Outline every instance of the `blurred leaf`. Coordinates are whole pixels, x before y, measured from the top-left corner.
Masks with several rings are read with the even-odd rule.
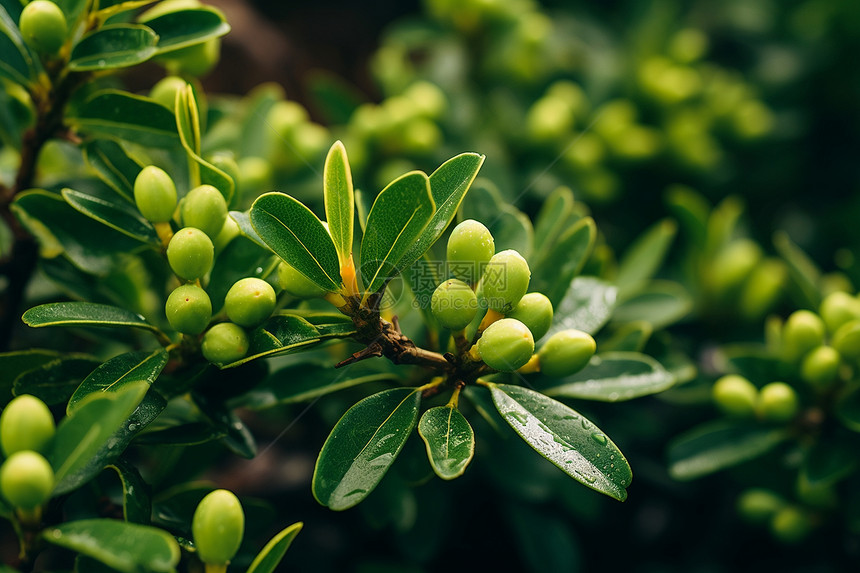
[[[328,229],[337,251],[341,269],[345,267],[352,255],[354,219],[355,215],[354,194],[352,176],[345,148],[341,142],[337,141],[331,148],[326,158],[323,177],[324,199],[326,218],[329,225]]]
[[[105,183],[130,202],[134,203],[134,182],[143,165],[131,155],[118,143],[109,139],[95,139],[86,143],[83,148],[85,161]]]
[[[459,410],[452,405],[431,408],[424,413],[419,421],[418,430],[421,437],[425,443],[428,457],[435,473],[441,478],[447,480],[453,479],[462,475],[474,455],[475,440],[474,432],[468,422]]]
[[[303,522],[298,522],[284,529],[271,539],[255,558],[249,567],[246,573],[273,573],[280,563],[292,542],[301,530],[303,526]]]
[[[617,288],[599,279],[592,277],[577,277],[571,283],[565,295],[559,304],[555,305],[554,321],[545,339],[562,330],[569,329],[577,329],[592,334],[596,333],[609,319],[613,312],[617,293]]]
[[[841,393],[836,400],[835,409],[836,415],[845,427],[856,432],[860,432],[860,386],[855,386]]]
[[[691,480],[756,458],[768,452],[788,438],[787,429],[769,427],[749,422],[728,420],[718,420],[703,424],[676,438],[668,445],[669,472],[672,477],[679,480]]]
[[[625,252],[619,263],[618,271],[615,282],[622,297],[638,291],[646,282],[652,278],[660,268],[672,243],[677,232],[677,225],[672,219],[663,219],[651,227],[638,237],[634,242]]]
[[[200,393],[195,393],[193,397],[194,401],[206,417],[219,429],[224,433],[223,442],[233,452],[247,459],[252,459],[257,453],[256,443],[251,433],[239,417],[222,402],[212,400]]]
[[[181,558],[179,546],[170,534],[157,528],[110,519],[90,519],[68,522],[45,530],[41,537],[48,542],[84,554],[125,573],[138,573],[142,570],[146,571],[172,573]]]
[[[38,59],[24,42],[17,25],[20,14],[19,10],[16,20],[11,17],[4,4],[0,9],[0,77],[5,77],[20,85],[27,86],[31,80],[35,79],[41,70],[41,66]]]
[[[167,53],[183,48],[202,43],[208,40],[220,37],[230,32],[230,27],[221,12],[215,8],[207,6],[198,7],[173,11],[149,18],[144,15],[139,21],[152,29],[158,36],[157,51],[159,55]]]
[[[90,135],[121,139],[147,146],[170,148],[179,143],[174,114],[163,106],[148,98],[117,90],[103,90],[92,95],[71,115],[67,117],[68,122],[84,133]]]
[[[543,203],[537,216],[534,228],[534,242],[535,252],[539,261],[542,254],[556,243],[556,239],[565,228],[565,224],[572,211],[574,200],[573,194],[568,187],[559,187],[550,194]]]
[[[374,489],[385,474],[403,447],[417,421],[421,392],[414,388],[397,388],[383,391],[365,398],[350,408],[337,423],[323,446],[316,464],[313,479],[313,495],[323,505],[337,511],[348,509],[359,503]]]
[[[142,217],[138,211],[129,206],[109,201],[105,199],[67,188],[62,190],[62,195],[66,202],[79,212],[115,230],[141,242],[160,246],[160,241],[154,227],[148,221]]]
[[[123,518],[128,522],[146,525],[150,523],[152,506],[149,494],[149,487],[142,478],[137,468],[123,459],[119,459],[107,467],[116,472],[121,482],[123,491]]]
[[[245,97],[244,112],[241,127],[238,153],[239,157],[267,157],[267,138],[262,136],[272,129],[268,121],[268,114],[275,103],[284,99],[284,90],[280,85],[273,83],[265,83],[256,87]]]
[[[686,232],[692,242],[700,248],[704,247],[707,235],[708,219],[710,215],[711,206],[701,194],[685,186],[676,185],[667,189],[666,196],[667,205]]]
[[[786,232],[777,232],[773,238],[773,243],[777,251],[788,265],[790,277],[798,289],[803,299],[802,306],[815,310],[819,308],[822,297],[819,287],[821,279],[821,272],[814,263],[790,238]]]
[[[365,99],[361,93],[346,81],[335,74],[321,70],[314,70],[306,75],[305,81],[313,101],[314,109],[318,110],[323,119],[323,123],[330,125],[346,125],[355,111]]]
[[[152,352],[146,351],[129,352],[117,356],[100,365],[86,377],[69,400],[66,410],[69,415],[77,411],[87,396],[96,393],[115,393],[128,386],[142,381],[151,386],[167,363],[168,359],[168,354],[164,349],[160,348]]]
[[[159,332],[155,326],[151,325],[140,315],[118,307],[108,305],[85,302],[59,302],[40,305],[27,310],[21,318],[27,325],[34,328],[52,326],[86,325],[103,327],[136,328]]]
[[[211,423],[201,422],[192,422],[164,427],[160,427],[141,433],[135,440],[135,444],[144,445],[157,445],[188,446],[201,444],[222,439],[227,435],[226,430],[222,427],[215,427]]]
[[[596,237],[596,227],[592,218],[588,217],[577,221],[561,234],[554,245],[546,249],[543,256],[533,272],[535,281],[534,285],[530,290],[543,292],[556,307],[562,299],[573,279],[578,275],[592,251]]]
[[[782,361],[760,344],[732,344],[720,346],[720,351],[725,358],[727,366],[726,370],[740,375],[761,386],[783,377],[782,374],[786,367]]]
[[[495,185],[487,179],[481,178],[475,181],[470,191],[463,202],[462,209],[463,219],[471,218],[483,223],[493,235],[496,252],[509,249],[517,250],[524,258],[529,259],[533,248],[534,241],[532,224],[530,220],[525,214],[502,199]]]
[[[615,308],[612,315],[612,322],[620,324],[632,322],[643,321],[650,323],[655,330],[664,328],[686,317],[693,310],[693,300],[682,285],[667,281],[653,281],[645,287],[637,290],[636,294],[629,298],[620,301]]]
[[[158,37],[148,26],[129,24],[117,24],[104,26],[84,36],[74,47],[67,65],[70,70],[79,72],[129,67],[146,61],[156,53],[156,44]]]
[[[582,570],[579,544],[575,533],[567,522],[554,513],[539,510],[534,506],[519,504],[507,504],[506,509],[526,570],[532,573],[540,573]]]
[[[282,193],[273,192],[261,195],[254,203],[250,211],[250,219],[254,229],[269,248],[308,279],[328,291],[338,291],[341,287],[340,271],[337,252],[330,235],[317,217],[302,203],[290,196]]]
[[[14,395],[29,394],[36,396],[49,405],[59,404],[68,400],[82,380],[101,363],[93,357],[79,354],[67,353],[55,359],[28,370],[19,375],[14,382]]]
[[[386,285],[388,281],[414,262],[407,257],[432,219],[437,208],[432,197],[429,178],[423,172],[413,171],[402,176],[388,184],[377,196],[369,213],[365,233],[361,242],[360,268],[367,293],[376,293]]]
[[[609,339],[600,342],[599,345],[601,352],[641,352],[644,348],[653,333],[653,327],[648,321],[639,321],[637,322],[631,322],[621,325],[612,335]]]
[[[152,3],[157,0],[99,0],[98,5],[98,10],[97,14],[104,20],[119,13],[136,9]]]
[[[801,469],[801,475],[812,488],[830,487],[854,473],[858,465],[855,449],[853,443],[847,440],[840,440],[822,440],[814,444],[807,450]]]
[[[42,349],[31,349],[0,353],[0,407],[4,407],[13,396],[12,390],[15,379],[20,375],[61,357],[61,353],[52,350]]]

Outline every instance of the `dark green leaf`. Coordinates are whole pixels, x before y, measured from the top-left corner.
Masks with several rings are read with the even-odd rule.
[[[123,459],[119,459],[107,467],[116,472],[121,482],[123,491],[123,518],[128,522],[146,525],[150,524],[152,506],[149,494],[149,487],[144,481],[136,467]]]
[[[795,244],[785,232],[779,232],[774,235],[773,242],[776,249],[788,265],[790,276],[802,295],[806,306],[813,309],[818,309],[821,302],[821,293],[819,287],[821,276],[821,272],[807,254]]]
[[[487,179],[481,178],[474,181],[471,189],[462,204],[462,216],[482,222],[491,232],[494,238],[496,252],[509,249],[517,250],[526,259],[530,258],[534,243],[534,233],[530,219],[526,215],[503,199],[495,185]]]
[[[134,10],[152,3],[157,0],[99,0],[98,5],[98,10],[97,14],[104,20],[112,16],[122,12]]]
[[[236,281],[246,277],[257,277],[261,274],[257,269],[265,269],[269,266],[268,261],[274,258],[268,248],[262,248],[252,241],[240,236],[232,240],[216,257],[206,290],[212,303],[213,313],[217,314],[222,307],[227,293]]]
[[[67,188],[62,190],[62,195],[68,204],[81,213],[93,219],[102,223],[115,230],[141,242],[158,245],[160,241],[154,227],[140,215],[139,211],[128,206]]]
[[[216,427],[209,423],[199,422],[194,422],[158,428],[141,433],[135,440],[135,444],[148,445],[161,445],[184,446],[197,445],[225,438],[227,434],[226,430],[220,426]]]
[[[114,393],[130,385],[143,381],[151,385],[167,363],[168,354],[164,349],[160,348],[152,352],[142,351],[125,353],[111,359],[98,367],[87,376],[71,397],[66,409],[69,416],[79,409],[85,398],[94,393]]]
[[[555,305],[554,314],[554,322],[547,335],[547,339],[556,332],[567,329],[577,329],[592,334],[596,333],[609,319],[613,312],[617,293],[617,288],[599,279],[592,277],[578,277],[571,282],[565,295],[559,304]]]
[[[42,68],[38,59],[24,42],[17,25],[17,19],[13,20],[3,5],[0,9],[0,76],[5,77],[18,84],[26,86],[37,77]]]
[[[428,457],[435,473],[442,479],[450,480],[462,475],[474,455],[475,440],[474,432],[466,419],[458,409],[452,405],[435,407],[428,410],[423,414],[419,422],[418,431],[426,446]]]
[[[758,457],[773,449],[788,437],[786,429],[767,427],[747,422],[720,420],[704,424],[675,439],[668,446],[669,472],[672,477],[679,480],[691,480],[727,468]]]
[[[256,444],[252,435],[240,418],[222,402],[210,399],[202,394],[196,392],[193,397],[194,402],[217,429],[224,433],[223,441],[226,446],[235,453],[247,459],[253,458],[257,452]]]
[[[64,403],[72,394],[84,378],[101,363],[95,358],[78,354],[67,354],[22,373],[14,381],[14,395],[31,394],[50,405]]]
[[[539,573],[569,571],[582,571],[578,540],[568,520],[561,518],[557,512],[541,511],[538,507],[521,504],[510,504],[507,508],[511,526],[523,560],[529,573]]]
[[[534,231],[534,239],[535,251],[538,256],[556,243],[556,238],[566,229],[565,224],[572,212],[574,201],[573,193],[566,187],[559,187],[546,198],[537,216]]]
[[[693,310],[693,301],[683,286],[677,283],[666,281],[653,281],[645,287],[637,290],[636,294],[629,298],[618,303],[612,315],[612,322],[620,324],[638,321],[644,321],[650,323],[654,329],[662,329],[686,317]]]
[[[531,290],[543,292],[555,306],[563,299],[571,282],[580,272],[592,250],[596,239],[596,227],[594,221],[589,217],[577,221],[567,229],[561,233],[554,245],[546,247],[544,254],[534,271],[534,285]]]
[[[650,338],[653,332],[653,326],[648,322],[641,321],[627,323],[618,328],[609,339],[599,343],[602,352],[620,351],[623,352],[641,352]]]
[[[230,27],[219,10],[208,6],[173,11],[150,18],[144,17],[139,21],[153,29],[158,36],[157,53],[162,54],[204,42],[225,35],[230,31]]]
[[[179,142],[174,114],[163,106],[148,98],[117,90],[103,90],[92,95],[76,111],[74,116],[68,117],[68,121],[82,132],[90,135],[121,139],[147,146],[171,148]]]
[[[371,208],[361,246],[361,272],[367,293],[376,293],[389,281],[415,260],[407,260],[406,256],[413,247],[433,216],[436,208],[432,197],[429,179],[423,172],[414,171],[397,178],[379,193]]]
[[[345,148],[341,142],[337,141],[330,149],[325,162],[323,178],[325,212],[329,227],[329,231],[337,251],[341,268],[345,266],[352,256],[355,202],[352,176]]]
[[[33,349],[8,352],[0,354],[0,407],[4,407],[13,396],[12,390],[15,379],[20,375],[61,357],[63,355],[55,351],[43,349]]]
[[[75,71],[84,71],[103,70],[133,66],[147,60],[156,53],[156,43],[159,37],[147,26],[128,24],[117,24],[105,26],[83,37],[73,48],[68,65],[69,69]]]
[[[538,386],[542,393],[552,396],[575,398],[611,402],[627,400],[664,391],[675,384],[674,377],[655,360],[647,355],[631,352],[608,352],[595,356],[583,370],[565,378],[552,380]]]
[[[45,530],[42,534],[43,539],[51,543],[91,557],[107,565],[125,573],[137,573],[142,571],[173,573],[180,558],[180,549],[172,535],[158,528],[109,519],[91,519],[69,522]]]
[[[361,502],[377,485],[402,449],[417,421],[421,392],[414,388],[397,388],[377,393],[362,400],[349,409],[337,423],[323,446],[316,464],[313,479],[313,495],[320,503],[334,510],[345,510]]]
[[[623,296],[635,292],[647,281],[652,278],[661,266],[677,232],[677,225],[672,219],[664,219],[647,230],[627,249],[619,262],[618,272],[614,282]]]
[[[268,139],[263,135],[273,130],[268,120],[268,115],[274,104],[285,99],[284,89],[279,85],[274,83],[265,83],[254,88],[243,100],[245,109],[242,120],[241,129],[239,136],[239,144],[238,157],[265,157],[268,152]]]
[[[143,165],[126,151],[119,143],[108,139],[95,139],[84,145],[84,157],[88,165],[95,171],[99,178],[112,188],[124,198],[130,202],[134,201],[133,192],[134,182]]]
[[[852,474],[857,469],[858,463],[855,449],[852,443],[845,440],[839,440],[827,441],[823,440],[814,444],[806,453],[801,470],[802,477],[808,485],[814,488],[825,487],[830,487]]]
[[[158,332],[157,328],[147,323],[143,317],[137,314],[115,306],[85,302],[60,302],[40,305],[27,310],[21,318],[28,325],[32,327],[83,325],[104,327],[137,328]]]
[[[622,453],[606,435],[583,416],[567,406],[540,393],[523,387],[504,384],[492,384],[490,388],[495,406],[507,423],[535,450],[567,474],[588,487],[621,501],[627,498],[626,488],[630,485],[632,478],[631,469]]]
[[[679,185],[675,185],[668,189],[666,195],[666,204],[684,228],[694,244],[699,247],[703,247],[706,241],[707,225],[711,207],[703,196],[692,189]]]
[[[230,210],[229,215],[237,224],[242,235],[268,251],[271,251],[264,241],[260,237],[254,229],[251,223],[249,212],[231,211]]]
[[[341,282],[337,251],[328,232],[317,217],[303,204],[289,195],[273,192],[260,196],[254,203],[250,211],[250,219],[254,229],[269,248],[307,278],[328,291],[340,290]]]
[[[836,402],[835,409],[836,415],[845,427],[856,432],[860,432],[860,386],[855,386],[840,394]]]
[[[292,542],[301,530],[303,526],[303,522],[298,522],[284,529],[271,539],[255,558],[248,569],[246,573],[273,573],[280,563]]]

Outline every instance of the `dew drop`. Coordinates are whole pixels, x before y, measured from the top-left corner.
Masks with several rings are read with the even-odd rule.
[[[607,439],[605,435],[601,433],[593,433],[592,435],[592,439],[596,442],[601,445],[606,445],[607,441]]]

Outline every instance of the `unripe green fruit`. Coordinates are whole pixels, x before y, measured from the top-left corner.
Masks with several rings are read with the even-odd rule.
[[[752,416],[755,411],[758,395],[758,389],[747,379],[738,375],[726,375],[717,380],[712,388],[712,398],[720,410],[729,415],[741,417]]]
[[[239,162],[239,176],[236,182],[238,189],[245,193],[261,190],[271,186],[272,178],[272,166],[268,160],[258,157],[249,156],[241,158]]]
[[[749,278],[743,286],[739,302],[740,311],[747,319],[757,319],[763,316],[772,308],[781,295],[788,276],[786,265],[778,259],[765,259],[753,269]]]
[[[531,331],[520,321],[508,318],[504,318],[490,324],[482,334],[477,344],[477,348],[482,360],[493,369],[504,372],[517,370],[528,362],[534,351],[534,341]]]
[[[212,313],[212,307],[209,295],[199,286],[188,284],[177,287],[172,291],[167,300],[165,307],[165,314],[172,327],[179,332],[190,335],[197,335],[203,332],[209,323]]]
[[[476,314],[478,306],[476,293],[467,284],[457,279],[450,279],[441,283],[435,290],[431,298],[431,309],[433,314],[443,327],[456,331],[464,328],[472,321]]]
[[[0,414],[0,444],[5,455],[9,456],[18,451],[29,450],[42,452],[55,434],[55,424],[54,419],[50,411],[43,401],[34,396],[25,394],[17,397],[10,401]]]
[[[513,318],[521,321],[528,327],[536,341],[543,337],[548,331],[552,323],[553,315],[553,310],[551,301],[542,293],[534,292],[526,294],[512,311],[505,315],[509,318]]]
[[[224,224],[220,232],[212,239],[214,249],[216,255],[222,251],[230,242],[241,234],[239,226],[232,217],[228,216],[225,220]]]
[[[238,163],[232,153],[228,152],[217,152],[208,159],[212,165],[221,170],[230,177],[234,184],[234,188],[233,203],[236,203],[235,199],[241,196],[241,189],[240,185],[241,171]]]
[[[176,94],[179,90],[184,90],[187,82],[181,78],[176,76],[167,76],[155,84],[151,90],[149,96],[152,99],[171,110],[174,110]]]
[[[726,295],[741,285],[750,275],[762,259],[762,251],[760,246],[752,240],[744,239],[739,239],[734,241],[718,253],[709,270],[709,283],[713,291],[719,295]]]
[[[782,382],[773,382],[763,386],[759,392],[758,400],[756,404],[756,411],[758,415],[762,420],[774,422],[788,422],[796,416],[799,410],[799,403],[797,394],[791,386]]]
[[[177,202],[177,194],[174,182],[166,172],[156,166],[150,165],[142,169],[136,178],[134,184],[134,200],[143,217],[154,223],[160,223],[170,221],[176,208]]]
[[[192,527],[193,540],[201,561],[206,564],[219,565],[226,564],[233,558],[239,547],[243,538],[245,517],[241,504],[236,496],[228,490],[220,489],[212,492],[205,496],[198,505],[193,516]]]
[[[776,513],[773,517],[770,523],[770,529],[774,537],[778,540],[785,543],[797,543],[806,537],[809,533],[811,529],[811,524],[806,514],[798,508],[794,506],[787,506]]]
[[[780,510],[786,505],[785,501],[779,496],[770,490],[759,488],[753,488],[745,491],[738,500],[737,506],[739,514],[746,520],[751,523],[763,523],[769,520]]]
[[[278,271],[278,279],[280,288],[292,296],[301,299],[319,298],[325,295],[327,291],[306,277],[289,264],[283,261],[279,264]]]
[[[514,309],[527,292],[530,278],[530,270],[528,264],[522,256],[515,250],[507,250],[494,254],[488,263],[482,277],[484,283],[483,292],[490,308],[504,314]]]
[[[0,490],[5,498],[13,507],[28,511],[36,509],[45,503],[49,498],[54,486],[54,473],[48,461],[39,453],[32,451],[20,451],[9,456],[0,468]]]
[[[783,359],[789,362],[797,362],[809,351],[823,344],[824,340],[825,327],[823,321],[815,314],[806,310],[798,310],[791,314],[783,327],[782,342],[783,346],[782,351]]]
[[[850,360],[857,360],[860,356],[860,320],[854,319],[844,323],[834,332],[831,342],[832,347],[843,357]]]
[[[840,365],[840,355],[834,348],[827,346],[819,346],[806,354],[801,363],[800,373],[803,380],[815,386],[825,386],[834,380],[838,374]]]
[[[819,309],[819,313],[827,328],[828,332],[835,333],[841,326],[850,321],[860,319],[860,300],[844,292],[833,292],[823,299]]]
[[[221,232],[228,215],[228,210],[226,200],[220,191],[212,185],[200,185],[190,191],[183,199],[180,206],[181,217],[183,226],[198,228],[211,238],[215,237]]]
[[[471,219],[462,222],[453,229],[449,237],[447,245],[447,260],[450,274],[459,279],[469,284],[473,284],[480,278],[485,266],[493,256],[495,252],[494,239],[489,230],[479,222]]]
[[[19,29],[24,40],[27,44],[38,52],[45,54],[52,54],[58,51],[65,42],[68,30],[65,17],[60,7],[53,2],[46,0],[33,0],[23,8],[19,22]]]
[[[417,113],[423,117],[430,119],[436,119],[440,118],[447,108],[447,100],[443,91],[436,85],[430,82],[424,81],[418,81],[410,86],[406,91],[405,95],[412,103]]]
[[[241,279],[234,283],[229,290],[225,299],[225,310],[230,320],[235,323],[245,327],[254,327],[270,317],[276,305],[276,294],[273,288],[267,281],[257,278],[250,277]]]
[[[203,276],[212,269],[214,258],[214,246],[209,237],[201,230],[191,227],[186,227],[174,234],[169,243],[166,251],[169,264],[176,275],[187,280],[194,280]]]
[[[208,330],[204,336],[201,347],[204,358],[210,362],[218,364],[227,364],[239,360],[245,356],[248,351],[250,341],[244,330],[236,324],[226,322],[217,324]]]
[[[539,356],[540,372],[548,376],[557,377],[567,376],[579,371],[586,366],[596,350],[596,344],[593,338],[587,333],[574,329],[568,329],[553,334],[540,349]]]
[[[169,53],[166,56],[170,63],[169,68],[178,73],[186,74],[197,77],[205,75],[211,71],[219,61],[221,44],[219,38],[214,38],[201,43],[177,50]]]
[[[551,96],[544,96],[535,102],[528,111],[526,118],[526,127],[529,135],[534,141],[543,142],[558,140],[570,134],[574,125],[574,117],[570,106],[564,100]]]

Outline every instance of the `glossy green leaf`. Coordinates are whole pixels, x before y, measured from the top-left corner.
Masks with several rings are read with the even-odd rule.
[[[121,139],[147,146],[170,148],[179,143],[174,114],[163,106],[148,98],[117,90],[104,90],[95,93],[76,109],[74,115],[67,117],[68,121],[84,134]]]
[[[151,385],[166,365],[168,360],[168,354],[164,349],[160,348],[152,352],[144,351],[136,351],[119,355],[109,360],[98,367],[87,376],[71,397],[65,410],[70,415],[77,411],[88,396],[94,393],[110,393],[117,392],[128,386],[142,381]]]
[[[206,422],[190,422],[167,427],[161,427],[141,433],[135,440],[135,444],[146,445],[193,446],[223,439],[227,434],[226,429],[218,427]]]
[[[101,363],[94,358],[86,355],[68,353],[25,372],[19,375],[14,382],[13,391],[15,395],[28,394],[34,395],[49,405],[59,404],[66,402],[84,378]]]
[[[247,459],[251,459],[257,454],[257,447],[253,436],[247,427],[239,417],[221,401],[211,399],[200,393],[194,393],[193,398],[194,402],[205,416],[211,421],[213,425],[224,433],[222,440],[225,446],[238,455]]]
[[[133,189],[135,179],[144,166],[131,155],[117,142],[107,139],[95,139],[85,144],[83,148],[85,161],[95,171],[99,178],[123,197],[130,202],[134,202]]]
[[[104,20],[114,15],[124,12],[134,10],[152,3],[157,0],[99,0],[97,14]]]
[[[617,276],[614,282],[622,295],[635,292],[657,273],[663,262],[677,232],[677,223],[670,219],[663,219],[644,232],[625,252],[619,263]]]
[[[676,438],[668,447],[669,472],[672,477],[679,480],[691,480],[754,459],[770,451],[787,438],[788,434],[785,428],[774,428],[743,421],[720,420],[704,424]]]
[[[538,257],[555,244],[557,238],[566,228],[565,224],[572,212],[574,201],[573,191],[566,187],[559,187],[546,198],[535,220],[534,235],[535,252]]]
[[[633,352],[608,352],[594,356],[584,369],[570,376],[538,384],[541,392],[553,396],[603,401],[608,402],[623,401],[664,391],[675,384],[674,377],[659,363],[649,356]]]
[[[637,321],[644,321],[649,323],[657,330],[664,328],[686,317],[693,309],[693,300],[682,285],[668,281],[653,281],[631,297],[621,301],[616,306],[612,315],[612,322],[620,324]]]
[[[19,22],[22,11],[25,3],[21,0],[0,0],[0,7],[6,10],[7,13],[13,22]]]
[[[508,424],[535,450],[567,474],[588,487],[623,502],[627,496],[626,489],[632,481],[632,472],[623,454],[605,434],[582,415],[565,405],[529,388],[505,384],[491,384],[490,389],[494,403],[498,411]]]
[[[73,48],[68,65],[69,69],[75,71],[84,71],[105,70],[132,66],[148,60],[156,53],[156,45],[158,37],[153,30],[146,26],[130,24],[117,24],[102,27],[82,38]]]
[[[407,260],[406,256],[413,247],[433,216],[436,207],[432,197],[429,178],[422,172],[415,171],[406,174],[393,181],[377,196],[369,213],[365,232],[361,244],[361,272],[367,293],[375,293],[385,286],[389,280],[399,274],[407,264],[411,264],[415,260]]]
[[[90,557],[124,573],[138,573],[142,571],[172,573],[180,560],[180,549],[172,535],[158,528],[109,519],[89,519],[69,522],[43,530],[42,537],[45,541],[77,552]]]
[[[529,289],[543,292],[556,306],[563,299],[571,282],[580,272],[592,250],[596,239],[596,227],[593,220],[589,217],[580,219],[561,233],[554,245],[546,247],[544,256],[540,258],[540,262],[533,271],[533,286]]]
[[[773,243],[777,251],[788,265],[790,277],[802,296],[807,307],[814,309],[818,309],[820,305],[822,296],[819,287],[821,279],[821,272],[815,264],[803,250],[795,244],[785,232],[777,232],[773,238]]]
[[[38,59],[24,42],[17,25],[17,18],[13,20],[6,8],[0,5],[0,77],[5,77],[18,84],[26,86],[37,77],[42,68]]]
[[[554,322],[545,338],[559,331],[567,329],[577,329],[594,335],[609,319],[612,314],[616,302],[617,288],[599,279],[592,277],[577,277],[571,283],[561,302],[554,306]]]
[[[139,21],[152,28],[158,36],[157,51],[159,55],[204,42],[208,40],[220,37],[228,33],[231,29],[220,10],[207,6],[200,7],[174,11],[151,18],[143,17]]]
[[[422,415],[418,425],[418,431],[425,444],[428,457],[435,473],[441,478],[447,480],[453,479],[462,475],[474,456],[475,441],[474,432],[466,419],[456,407],[450,405],[431,408]]]
[[[119,459],[107,467],[116,473],[122,485],[122,494],[123,516],[125,521],[145,525],[149,524],[151,516],[152,504],[149,495],[149,487],[141,476],[137,468],[123,459]]]
[[[253,228],[269,248],[312,282],[329,291],[338,291],[341,286],[340,272],[337,251],[328,232],[317,217],[302,203],[290,196],[282,193],[272,192],[260,196],[254,203],[250,211],[250,218]]]
[[[195,96],[196,96],[192,84],[187,84],[184,90],[180,90],[177,95],[176,124],[181,144],[185,148],[188,160],[191,183],[194,187],[203,184],[211,185],[220,191],[229,205],[233,198],[235,191],[235,183],[229,175],[202,158],[200,154],[201,144],[201,130],[198,105]]]
[[[156,327],[147,323],[143,317],[125,309],[109,305],[85,302],[59,302],[40,305],[27,310],[22,316],[22,320],[30,327],[35,327],[82,325],[104,327],[127,327],[138,328],[158,332]]]
[[[25,372],[35,369],[61,357],[62,354],[52,350],[40,349],[31,349],[0,353],[0,407],[4,407],[13,397],[12,389],[15,379]]]
[[[345,148],[341,142],[337,141],[331,148],[326,158],[323,177],[325,211],[330,233],[339,257],[341,268],[346,265],[352,255],[355,203],[352,176]]]
[[[160,241],[154,227],[148,221],[142,217],[138,211],[130,206],[107,200],[103,198],[66,188],[62,190],[62,195],[66,202],[79,212],[121,233],[144,243],[159,245]]]
[[[421,392],[414,388],[395,388],[369,396],[351,407],[337,423],[323,446],[316,463],[313,479],[313,495],[321,504],[338,511],[350,508],[362,501],[377,485],[402,449],[417,421]]]
[[[279,565],[290,545],[301,530],[303,526],[302,521],[289,526],[280,532],[271,539],[255,558],[249,567],[246,573],[273,573]]]
[[[599,346],[602,352],[641,352],[644,348],[653,333],[653,326],[648,322],[641,321],[626,323],[616,330],[609,339],[600,341]]]

